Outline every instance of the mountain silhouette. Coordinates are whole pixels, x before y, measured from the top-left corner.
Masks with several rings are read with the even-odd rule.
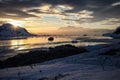
[[[0,27],[0,37],[10,37],[23,36],[32,36],[32,34],[30,33],[24,28],[17,26],[15,26],[9,23],[6,23],[1,26]]]
[[[120,26],[118,27],[111,33],[108,33],[102,35],[104,36],[110,36],[114,38],[120,39]]]

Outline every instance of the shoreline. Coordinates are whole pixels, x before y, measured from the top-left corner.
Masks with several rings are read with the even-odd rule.
[[[99,42],[103,41],[106,42],[106,40],[110,40],[110,43],[109,44],[105,43],[107,44],[99,44],[98,42],[98,44],[83,46],[77,46],[77,47],[70,44],[68,44],[68,43],[72,43],[71,41],[66,41],[69,42],[66,44],[64,43],[64,45],[60,43],[62,43],[64,42],[58,42],[48,43],[50,44],[61,44],[59,45],[51,47],[47,47],[35,48],[28,49],[20,50],[19,51],[17,54],[13,55],[10,56],[3,60],[0,61],[4,61],[3,62],[8,60],[9,59],[13,58],[19,55],[25,55],[27,56],[26,57],[31,55],[33,55],[28,53],[32,53],[30,52],[34,53],[35,52],[40,53],[38,52],[43,53],[51,53],[52,52],[53,54],[52,50],[51,52],[49,52],[50,49],[54,49],[55,51],[54,47],[55,48],[60,46],[60,48],[65,47],[63,46],[68,45],[73,47],[77,49],[77,48],[81,48],[81,47],[85,49],[87,50],[85,51],[92,51],[103,48],[110,46],[114,44],[120,43],[119,40],[117,42],[116,39],[101,39],[97,38],[99,39],[84,38],[78,38],[82,41],[80,42],[87,42],[85,41],[89,42],[94,41],[92,42],[96,41]],[[78,54],[80,54],[78,52],[73,52],[75,53],[71,55]],[[64,50],[63,51],[63,52],[67,52],[67,53],[70,51],[66,50],[68,51]],[[57,50],[56,52],[54,52],[54,54],[59,53]],[[59,56],[63,55],[65,54],[61,54]],[[69,50],[72,49],[71,47]],[[69,54],[66,55],[69,56]],[[38,45],[40,44],[35,44]],[[78,40],[77,38],[76,40]],[[26,55],[27,53],[28,55]],[[38,53],[37,55],[39,55]]]
[[[54,59],[59,58],[65,57],[78,54],[85,52],[88,52],[86,51],[88,50],[83,47],[77,47],[67,44],[68,45],[64,45],[53,47],[55,48],[50,47],[48,51],[42,50],[38,50],[30,51],[26,53],[22,54],[17,54],[19,55],[14,56],[2,61],[1,62],[0,68],[10,67],[14,67],[28,65],[36,63],[42,63],[42,62]]]
[[[87,52],[80,54],[70,56],[62,58],[59,58],[43,62],[44,63],[37,63],[29,65],[16,67],[0,69],[0,78],[5,80],[9,79],[13,79],[20,80],[18,79],[37,80],[46,80],[44,79],[51,80],[56,79],[56,77],[62,80],[72,80],[77,79],[75,80],[82,79],[86,79],[87,76],[88,79],[98,80],[105,79],[109,80],[114,79],[119,80],[120,78],[120,76],[118,75],[120,72],[120,53],[120,43],[118,44],[113,44],[111,45],[98,50],[90,51],[92,52]],[[113,51],[113,54],[107,54],[105,54],[110,52]],[[117,51],[119,51],[115,55],[114,53]]]

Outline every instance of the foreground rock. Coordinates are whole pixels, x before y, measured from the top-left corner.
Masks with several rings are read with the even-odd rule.
[[[83,47],[79,48],[71,45],[61,45],[63,46],[58,46],[54,48],[50,48],[49,51],[45,51],[41,50],[31,51],[27,53],[23,54],[19,54],[13,57],[9,58],[6,60],[1,62],[0,64],[0,68],[13,67],[21,66],[28,65],[35,63],[40,63],[50,60],[58,58],[66,57],[69,56],[82,53],[85,52],[86,52],[88,51],[84,48]]]

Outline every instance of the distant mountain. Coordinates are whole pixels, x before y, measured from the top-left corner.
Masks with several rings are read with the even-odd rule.
[[[120,26],[112,33],[120,35]]]
[[[69,26],[67,27],[63,27],[59,28],[56,32],[54,31],[56,33],[68,35],[78,35],[83,36],[81,35],[86,36],[100,36],[105,33],[112,32],[111,30],[105,29],[95,29],[89,28],[79,27]]]
[[[34,35],[30,33],[24,28],[20,27],[16,26],[18,27],[11,25],[13,24],[7,23],[5,25],[4,23],[1,27],[0,25],[0,37],[10,37],[23,36],[31,36]]]
[[[104,36],[110,36],[114,38],[120,38],[120,25],[116,30],[111,33],[108,33],[102,35]]]

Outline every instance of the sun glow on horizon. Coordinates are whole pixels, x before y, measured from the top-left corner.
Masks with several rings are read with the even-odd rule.
[[[16,20],[11,20],[7,22],[11,24],[13,24],[11,25],[22,27],[22,21]]]

